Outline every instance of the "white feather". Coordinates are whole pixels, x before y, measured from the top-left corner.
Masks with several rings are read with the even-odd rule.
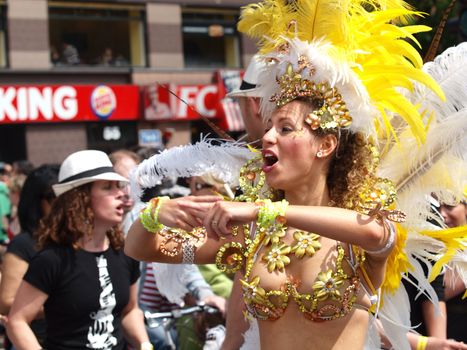
[[[261,348],[260,345],[259,329],[257,320],[255,319],[249,319],[249,328],[244,334],[244,342],[240,349],[241,350],[257,350]]]
[[[392,345],[392,349],[403,350],[410,350],[410,345],[407,338],[407,332],[411,330],[410,321],[410,305],[408,297],[404,287],[402,286],[393,294],[385,296],[383,305],[380,310],[379,314],[379,318],[383,326],[385,334]]]
[[[381,339],[379,335],[379,330],[377,326],[377,322],[375,318],[371,317],[368,327],[365,344],[364,346],[364,350],[380,350],[381,348]]]
[[[467,288],[467,242],[464,242],[464,248],[462,251],[458,251],[449,263],[448,268],[453,270],[455,278],[450,282],[454,284],[459,278],[464,284],[465,288]]]
[[[398,208],[409,214],[407,221],[407,227],[425,220],[431,215],[428,204],[425,199],[426,194],[435,193],[441,201],[452,200],[453,194],[459,198],[467,181],[467,165],[465,157],[467,156],[467,109],[455,113],[433,125],[428,132],[426,144],[419,146],[408,130],[400,136],[401,146],[394,145],[381,161],[378,175],[390,179],[395,183],[398,194]]]
[[[184,177],[199,176],[208,173],[212,174],[226,183],[235,185],[241,168],[247,161],[255,156],[244,144],[229,142],[224,142],[217,145],[213,145],[213,140],[203,139],[195,144],[175,147],[159,153],[144,161],[130,174],[132,195],[138,198],[141,197],[142,189],[153,187],[159,184],[163,178],[170,177]]]
[[[416,83],[415,93],[412,100],[417,103],[421,103],[422,109],[430,111],[435,110],[438,119],[446,118],[455,112],[461,110],[467,106],[467,71],[466,67],[467,59],[467,43],[465,42],[457,46],[449,48],[435,58],[433,62],[429,62],[424,65],[423,70],[434,78],[444,91],[446,98],[446,102],[441,101],[434,93],[423,85]]]

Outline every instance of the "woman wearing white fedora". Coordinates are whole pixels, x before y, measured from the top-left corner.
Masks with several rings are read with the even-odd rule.
[[[38,242],[41,250],[32,260],[11,309],[7,326],[8,334],[17,349],[40,349],[41,347],[28,325],[43,308],[48,327],[44,347],[50,350],[73,349],[125,349],[124,333],[129,342],[139,350],[152,349],[145,331],[142,312],[137,305],[137,290],[136,283],[139,276],[138,263],[123,254],[123,235],[119,228],[123,215],[123,186],[128,180],[114,172],[109,159],[105,153],[93,149],[70,154],[61,165],[58,184],[53,186],[57,198],[53,204],[50,214],[44,218],[37,233]]]

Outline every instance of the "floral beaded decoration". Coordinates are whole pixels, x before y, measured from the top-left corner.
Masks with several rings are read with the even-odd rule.
[[[350,312],[357,298],[359,287],[358,275],[348,276],[343,269],[342,264],[345,254],[342,246],[338,243],[338,254],[336,262],[336,268],[334,272],[332,269],[320,272],[312,286],[313,291],[313,295],[300,293],[290,285],[288,287],[290,293],[299,306],[300,311],[304,313],[305,317],[314,321],[320,321],[331,320],[342,317]],[[320,307],[319,303],[323,301],[329,301],[331,300],[337,301],[337,304],[330,303]],[[347,286],[344,290],[342,294],[340,290],[346,282]]]
[[[297,98],[304,97],[308,97],[313,99],[317,105],[317,109],[308,114],[305,120],[310,126],[313,131],[319,128],[325,130],[349,127],[348,126],[353,122],[345,103],[335,87],[331,87],[329,83],[325,81],[317,83],[311,80],[315,72],[314,68],[307,58],[303,55],[299,57],[296,71],[291,63],[288,64],[284,74],[276,78],[280,92],[273,95],[270,99],[271,102],[275,102],[278,108]],[[285,45],[286,51],[289,45]],[[303,74],[307,78],[302,78]]]
[[[228,242],[221,247],[217,252],[215,262],[216,266],[219,270],[228,274],[233,274],[239,270],[243,266],[245,257],[244,258],[245,250],[240,242]]]
[[[294,253],[297,258],[301,258],[305,255],[311,257],[321,248],[321,244],[319,241],[320,236],[316,234],[298,230],[292,234],[295,240],[295,244],[291,248],[291,252]]]
[[[263,160],[261,155],[250,160],[241,168],[239,178],[239,184],[242,191],[242,194],[235,199],[239,201],[253,202],[261,198],[272,198],[273,194],[271,190],[267,186],[265,183],[265,175],[262,170]]]
[[[258,214],[257,224],[259,235],[261,238],[261,244],[268,247],[261,260],[267,265],[268,272],[276,270],[283,271],[286,265],[290,264],[290,259],[288,255],[292,252],[298,258],[302,258],[305,256],[312,257],[321,247],[319,240],[320,236],[316,234],[298,230],[293,233],[294,242],[291,246],[286,244],[281,240],[286,234],[286,225],[285,213],[289,203],[285,200],[278,202],[272,202],[268,199],[260,201],[255,202],[260,206]]]
[[[162,203],[170,198],[166,196],[162,197],[156,197],[150,200],[148,205],[140,213],[140,219],[143,226],[145,228],[150,232],[155,233],[161,231],[164,226],[158,220],[159,213]]]

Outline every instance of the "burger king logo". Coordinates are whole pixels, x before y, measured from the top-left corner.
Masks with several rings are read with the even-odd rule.
[[[115,109],[117,105],[116,98],[115,94],[111,88],[107,86],[102,85],[96,87],[93,91],[91,95],[91,107],[96,116],[102,119],[107,119],[112,114]]]

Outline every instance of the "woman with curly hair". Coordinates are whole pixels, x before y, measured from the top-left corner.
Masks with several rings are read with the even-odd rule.
[[[139,264],[123,253],[123,235],[119,227],[123,217],[123,189],[128,180],[114,172],[111,162],[104,152],[89,150],[74,153],[67,157],[60,167],[59,183],[53,186],[56,198],[49,213],[41,222],[37,234],[39,252],[31,261],[11,308],[7,324],[8,335],[17,349],[37,349],[41,348],[28,324],[43,310],[47,324],[47,331],[44,347],[48,349],[125,349],[124,333],[127,340],[139,349],[152,349],[145,331],[142,312],[137,305],[137,290],[136,283],[139,276]]]

